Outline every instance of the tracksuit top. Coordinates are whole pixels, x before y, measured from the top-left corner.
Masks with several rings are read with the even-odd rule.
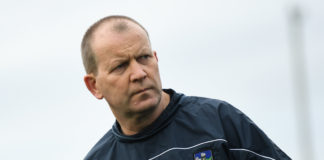
[[[200,97],[188,96],[178,93],[171,89],[163,90],[170,95],[170,103],[156,120],[150,125],[137,134],[129,136],[127,136],[122,133],[118,122],[116,121],[112,128],[103,136],[91,150],[85,158],[85,160],[228,160],[244,160],[248,159],[255,160],[285,160],[290,158],[267,137],[264,132],[255,125],[245,114],[226,102],[218,100]]]

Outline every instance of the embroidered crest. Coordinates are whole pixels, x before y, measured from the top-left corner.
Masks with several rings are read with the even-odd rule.
[[[212,155],[212,154],[211,150],[207,150],[205,151],[204,151],[197,153],[194,154],[194,160],[213,160]]]

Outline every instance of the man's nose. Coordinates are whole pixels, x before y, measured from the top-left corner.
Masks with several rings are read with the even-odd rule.
[[[144,69],[142,65],[137,62],[135,62],[131,64],[131,69],[130,78],[131,82],[136,82],[141,81],[147,77],[147,74]]]

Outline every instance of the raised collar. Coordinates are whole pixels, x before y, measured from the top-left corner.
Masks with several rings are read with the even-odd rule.
[[[140,132],[134,135],[129,136],[122,134],[119,123],[116,121],[113,126],[112,128],[112,132],[116,138],[120,141],[125,142],[130,142],[142,140],[147,138],[155,134],[168,125],[172,120],[175,114],[177,109],[180,107],[179,102],[180,101],[183,94],[176,93],[174,90],[170,89],[163,89],[163,91],[170,95],[170,101],[166,108],[165,109],[157,119],[150,125],[145,128]]]

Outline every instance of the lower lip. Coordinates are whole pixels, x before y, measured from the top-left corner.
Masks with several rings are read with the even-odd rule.
[[[145,92],[149,90],[150,89],[145,89],[139,92],[137,92],[137,94]]]

